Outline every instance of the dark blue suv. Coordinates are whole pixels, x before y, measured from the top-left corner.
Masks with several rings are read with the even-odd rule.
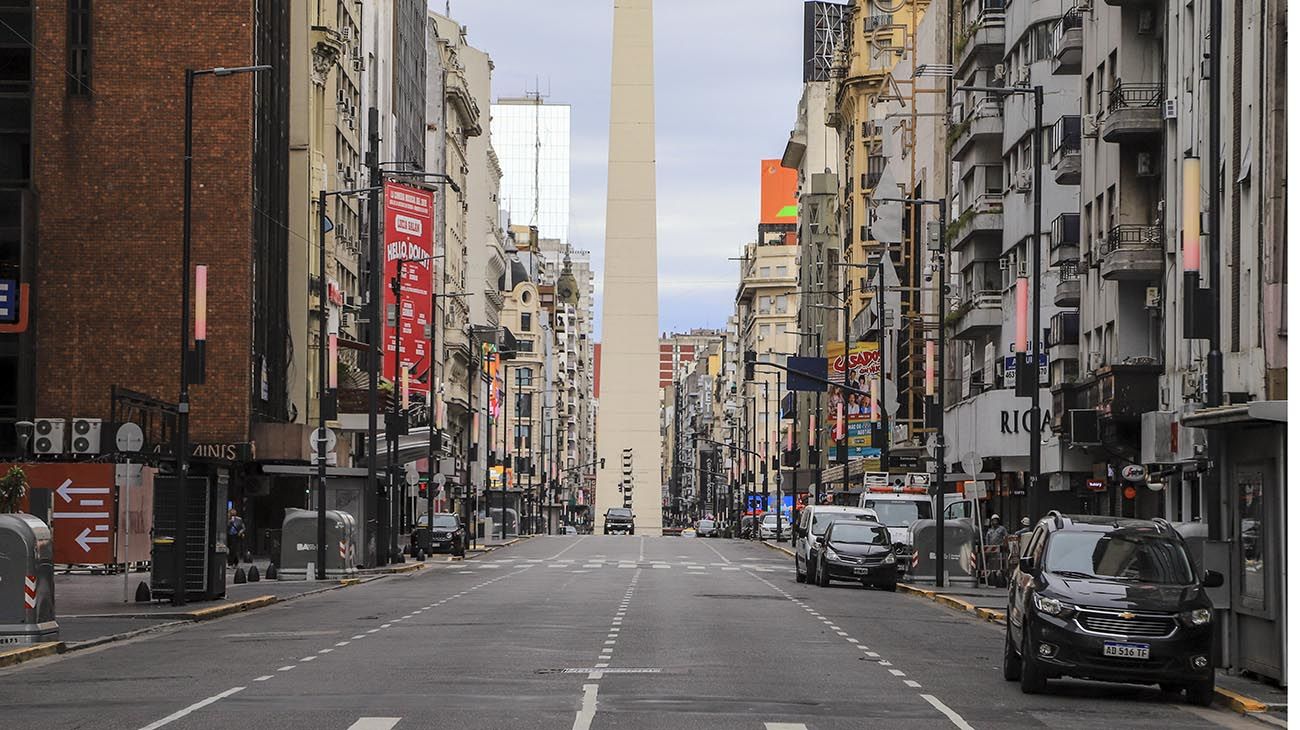
[[[1214,697],[1214,608],[1203,588],[1222,586],[1224,576],[1211,570],[1199,575],[1181,537],[1168,522],[1094,516],[1067,516],[1053,512],[1039,522],[1025,541],[1011,578],[1003,665],[1005,679],[1019,682],[1024,693],[1042,692],[1049,678],[1068,676],[1093,680],[1156,684],[1166,691],[1185,691],[1192,704],[1208,705]]]

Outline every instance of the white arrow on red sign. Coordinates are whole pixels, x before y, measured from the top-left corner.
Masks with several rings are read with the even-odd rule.
[[[72,495],[77,494],[108,494],[111,490],[107,487],[72,487],[72,479],[65,479],[63,483],[55,490],[60,497],[67,503],[72,503]]]
[[[85,552],[90,553],[90,543],[107,543],[110,539],[106,536],[100,537],[94,537],[90,536],[92,532],[90,528],[85,528],[75,539]]]

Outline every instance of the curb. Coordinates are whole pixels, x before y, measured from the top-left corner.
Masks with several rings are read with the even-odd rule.
[[[793,558],[795,554],[792,549],[764,540],[759,541],[767,547],[774,550],[784,553]]]
[[[935,594],[932,598],[935,602],[963,612],[975,612],[975,606],[969,602],[944,594]]]
[[[1219,687],[1215,687],[1215,704],[1223,706],[1240,714],[1249,714],[1266,712],[1270,709],[1268,704],[1247,696]]]
[[[979,616],[987,621],[1005,625],[1006,621],[1005,612],[986,608],[976,608],[975,613]]]
[[[281,598],[271,595],[265,595],[259,597],[194,611],[181,615],[192,621],[199,622],[213,619],[273,604],[279,602]]]
[[[0,652],[0,667],[7,667],[35,659],[60,653],[65,650],[65,644],[61,642],[46,642],[16,649]]]
[[[920,588],[910,584],[902,583],[898,583],[898,590],[905,593],[922,596],[933,601],[936,592],[931,590]]]

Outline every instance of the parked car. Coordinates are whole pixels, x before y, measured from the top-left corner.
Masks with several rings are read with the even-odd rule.
[[[802,582],[814,580],[815,563],[811,559],[812,551],[823,536],[829,525],[837,519],[879,521],[874,510],[856,507],[831,505],[810,505],[801,510],[799,522],[793,526],[792,535],[794,537],[796,582]]]
[[[560,529],[560,534],[565,535],[578,535],[578,529],[572,525],[565,525]]]
[[[1050,679],[1065,676],[1106,681],[1158,684],[1165,691],[1185,690],[1190,703],[1207,706],[1214,697],[1213,645],[1215,632],[1213,604],[1203,588],[1222,586],[1223,576],[1213,570],[1198,574],[1182,537],[1169,522],[1094,516],[1066,516],[1054,511],[1038,523],[1028,538],[1011,576],[1002,674],[1009,681],[1019,681],[1024,693],[1042,692]]]
[[[680,536],[686,538],[690,538],[697,537],[697,533],[695,529],[691,527],[686,527],[681,530]]]
[[[429,553],[448,553],[461,557],[465,555],[467,543],[467,531],[461,522],[459,515],[452,513],[434,513],[432,527],[429,537],[428,549]],[[413,530],[410,536],[412,551],[423,546],[423,532],[428,530],[429,521],[427,513],[418,516],[417,530]]]
[[[816,584],[826,588],[832,580],[857,581],[868,587],[878,587],[892,592],[897,588],[896,560],[889,531],[884,525],[870,520],[843,519],[833,521],[828,525],[823,538],[813,550],[812,564],[815,565]]]
[[[633,511],[628,508],[619,508],[611,507],[606,510],[603,531],[605,535],[620,533],[632,536],[635,532]]]
[[[778,515],[775,513],[764,514],[759,524],[760,539],[776,539],[778,534]],[[790,537],[790,523],[787,517],[783,515],[779,519],[779,525],[781,537],[785,539]]]
[[[696,524],[696,532],[699,537],[718,537],[720,530],[719,526],[714,520],[706,519],[701,519]]]

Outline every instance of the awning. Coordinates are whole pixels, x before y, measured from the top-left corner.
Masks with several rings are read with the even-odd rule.
[[[312,465],[262,464],[261,469],[264,474],[277,474],[310,477],[318,475],[318,466]],[[326,466],[326,477],[366,477],[368,473],[367,468]]]
[[[1256,401],[1245,404],[1222,406],[1203,409],[1185,416],[1181,420],[1183,426],[1200,428],[1215,429],[1254,425],[1261,426],[1287,422],[1286,401],[1277,400]]]

